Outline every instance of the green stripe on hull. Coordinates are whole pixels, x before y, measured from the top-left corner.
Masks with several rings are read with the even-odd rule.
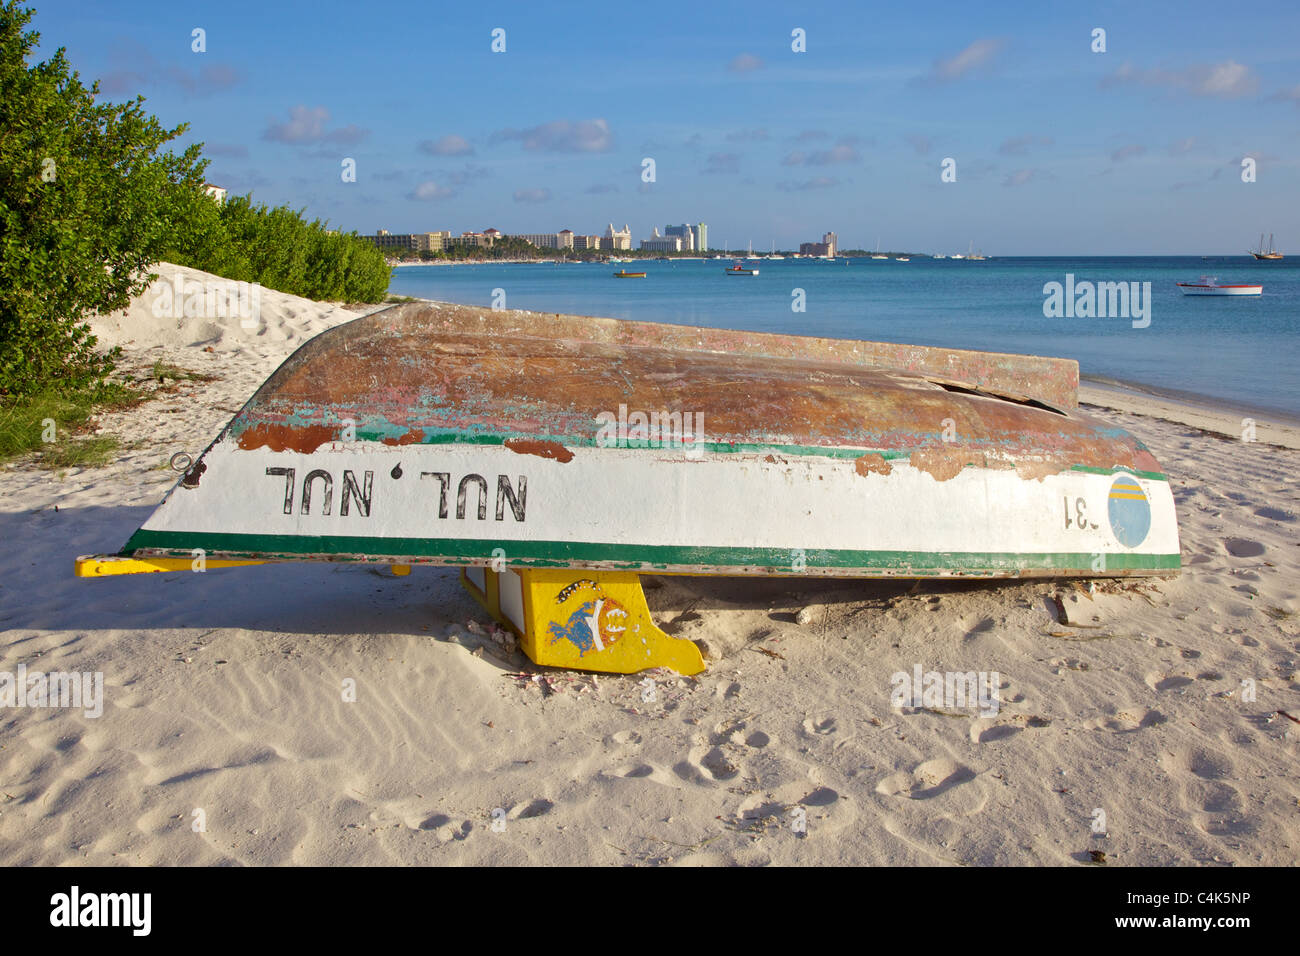
[[[127,557],[140,550],[167,551],[186,558],[194,548],[221,555],[294,559],[313,557],[358,560],[393,558],[424,558],[464,564],[489,564],[493,559],[493,549],[503,549],[510,566],[563,567],[585,564],[615,565],[630,569],[715,568],[724,574],[726,569],[751,568],[791,571],[791,549],[698,547],[547,541],[471,540],[460,538],[403,538],[171,532],[140,529],[121,551]],[[803,556],[809,569],[861,570],[882,573],[940,574],[946,572],[994,576],[1029,571],[1054,571],[1104,574],[1116,571],[1176,571],[1181,567],[1179,554],[1105,553],[1105,572],[1093,572],[1095,553],[933,552],[808,549]]]

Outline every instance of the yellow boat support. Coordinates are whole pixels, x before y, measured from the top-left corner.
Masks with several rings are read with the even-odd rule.
[[[497,622],[518,636],[522,650],[535,664],[613,673],[631,673],[662,666],[688,676],[706,669],[700,651],[692,641],[667,635],[653,623],[637,573],[625,572],[558,569],[504,569],[500,572],[484,567],[462,568],[462,583]]]

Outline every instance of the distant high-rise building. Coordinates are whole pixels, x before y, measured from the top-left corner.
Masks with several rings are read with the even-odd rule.
[[[522,239],[539,248],[550,248],[561,249],[574,247],[574,237],[572,231],[564,230],[555,234],[513,234],[514,238]]]
[[[800,255],[835,257],[838,243],[837,234],[833,232],[828,232],[824,234],[822,243],[800,243]]]
[[[664,234],[668,236],[678,236],[682,238],[682,249],[700,252],[707,251],[708,246],[707,239],[707,225],[700,223],[696,225],[683,224],[679,226],[666,226]]]
[[[413,234],[392,234],[387,230],[379,229],[375,235],[360,237],[372,242],[381,249],[395,249],[421,252],[426,251],[440,252],[445,249],[450,233],[445,231]]]
[[[626,223],[621,231],[616,231],[610,222],[601,243],[601,249],[624,250],[632,250],[631,230]]]
[[[669,235],[661,236],[656,226],[652,232],[652,238],[640,240],[640,250],[645,251],[670,252],[683,251],[683,238],[679,235]]]
[[[665,236],[681,238],[681,249],[684,251],[692,251],[696,249],[695,233],[692,227],[687,224],[677,226],[667,225],[664,232]]]

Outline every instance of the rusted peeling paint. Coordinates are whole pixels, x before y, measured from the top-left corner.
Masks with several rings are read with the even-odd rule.
[[[1159,464],[1128,435],[1109,429],[1073,409],[1078,366],[1070,361],[605,320],[410,304],[338,326],[304,346],[269,379],[231,428],[240,447],[309,452],[339,437],[339,421],[356,420],[387,445],[415,444],[448,435],[504,439],[513,452],[564,462],[572,460],[572,448],[593,444],[598,416],[619,409],[702,417],[702,434],[709,447],[778,445],[784,447],[886,449],[911,456],[912,465],[946,481],[966,466],[1011,469],[1036,479],[1072,467],[1122,467],[1158,472]],[[874,460],[865,474],[887,474]]]
[[[186,472],[180,482],[181,487],[189,489],[196,488],[199,486],[202,474],[206,471],[207,466],[201,459],[192,465]]]
[[[573,453],[562,445],[553,441],[518,439],[509,439],[504,442],[505,447],[518,454],[533,455],[546,459],[551,459],[563,464],[573,460]]]
[[[1041,481],[1043,478],[1069,470],[1070,464],[1054,458],[1046,458],[1039,460],[1021,458],[1015,462],[1016,475],[1023,479]]]
[[[892,471],[892,464],[879,453],[869,453],[863,455],[855,460],[855,470],[857,474],[865,477],[871,474],[889,475]]]
[[[383,444],[391,446],[399,446],[422,443],[426,433],[421,429],[416,428],[411,430],[399,437],[386,437],[382,439]]]
[[[937,481],[946,481],[955,477],[968,465],[992,469],[1009,469],[1015,466],[1010,462],[988,457],[981,451],[954,446],[923,449],[912,453],[909,460],[913,467],[930,475]]]
[[[337,428],[329,425],[307,425],[299,427],[263,422],[246,429],[239,437],[238,445],[241,450],[249,450],[265,446],[276,452],[290,450],[302,453],[311,453],[323,444],[335,440],[337,435]]]

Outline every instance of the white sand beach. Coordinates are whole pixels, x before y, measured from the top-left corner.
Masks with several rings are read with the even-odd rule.
[[[148,295],[95,325],[103,344],[122,344],[128,371],[161,360],[204,375],[134,409],[100,416],[99,428],[124,440],[110,466],[52,473],[20,460],[0,470],[0,669],[103,673],[102,716],[76,709],[0,708],[0,864],[375,864],[1088,864],[1100,850],[1106,865],[1294,865],[1300,861],[1300,721],[1300,683],[1300,438],[1293,426],[1258,419],[1255,443],[1240,440],[1241,416],[1085,385],[1087,411],[1141,438],[1171,477],[1179,516],[1184,570],[1173,579],[1008,583],[645,578],[648,601],[662,628],[701,642],[710,667],[695,680],[659,673],[652,701],[637,677],[597,676],[535,667],[482,634],[488,618],[459,585],[457,570],[417,567],[405,578],[371,566],[291,564],[88,580],[72,576],[76,555],[117,551],[178,477],[166,464],[174,452],[199,453],[282,360],[311,336],[361,313],[264,290],[260,326],[154,318]],[[995,716],[890,705],[891,675],[922,670],[997,671],[1002,705]],[[357,701],[343,700],[346,680],[356,681]]]

